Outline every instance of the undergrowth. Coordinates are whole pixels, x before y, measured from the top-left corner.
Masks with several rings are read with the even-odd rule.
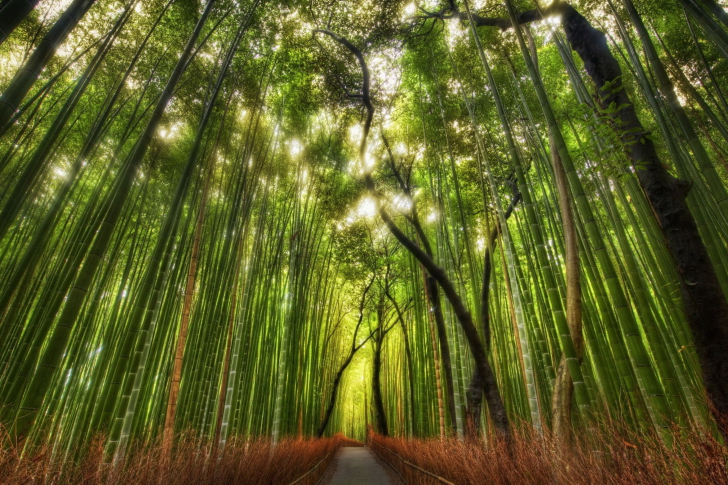
[[[568,446],[547,434],[542,436],[527,428],[516,430],[510,443],[492,436],[478,441],[388,438],[370,433],[368,438],[371,448],[394,467],[409,485],[443,483],[421,471],[424,470],[457,485],[536,485],[547,484],[602,485],[661,485],[728,484],[728,449],[708,433],[676,428],[662,437],[639,434],[617,424],[579,432]],[[160,443],[133,443],[123,465],[113,466],[104,458],[104,437],[98,437],[81,452],[53,455],[50,443],[38,448],[32,453],[21,454],[19,446],[2,449],[0,456],[0,484],[88,484],[171,485],[216,484],[286,485],[304,477],[297,485],[317,484],[340,446],[358,444],[339,435],[328,439],[285,439],[274,447],[268,439],[234,439],[228,442],[218,461],[211,459],[209,443],[187,436],[180,437],[167,467],[163,463]]]
[[[443,483],[417,470],[415,466],[458,485],[511,485],[571,484],[598,485],[606,484],[623,485],[652,484],[659,485],[728,484],[728,449],[716,440],[697,431],[676,429],[668,433],[667,444],[655,436],[641,436],[620,426],[613,426],[600,431],[591,430],[574,437],[572,444],[565,446],[549,435],[539,436],[532,430],[516,432],[510,443],[492,437],[476,443],[452,439],[440,440],[403,439],[382,437],[374,434],[369,435],[370,446],[392,465],[409,485]]]
[[[321,439],[286,439],[273,446],[268,439],[247,440],[235,439],[228,441],[218,460],[211,459],[209,443],[190,437],[181,437],[176,445],[168,467],[162,464],[161,443],[156,442],[151,444],[136,443],[130,446],[131,452],[121,466],[112,466],[104,457],[104,438],[98,437],[81,453],[70,453],[65,458],[52,455],[50,443],[40,447],[36,451],[22,455],[19,446],[3,449],[0,458],[0,483],[4,485],[28,484],[91,485],[97,484],[150,485],[167,484],[174,485],[211,484],[278,485],[289,484],[306,475],[297,485],[313,484],[319,481],[338,448],[351,441],[340,435],[331,438]]]

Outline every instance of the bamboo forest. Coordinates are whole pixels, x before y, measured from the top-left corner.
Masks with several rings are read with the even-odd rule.
[[[708,0],[0,0],[0,484],[38,484],[728,484],[728,1]]]

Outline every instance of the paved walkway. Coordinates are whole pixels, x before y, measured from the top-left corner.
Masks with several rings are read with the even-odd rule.
[[[393,484],[388,473],[380,463],[376,460],[373,452],[368,447],[344,447],[338,452],[334,462],[336,470],[331,480],[329,485],[389,485]]]

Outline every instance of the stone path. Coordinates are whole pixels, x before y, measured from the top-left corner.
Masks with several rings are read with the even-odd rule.
[[[335,472],[328,485],[392,485],[396,482],[392,481],[389,473],[379,461],[375,458],[375,454],[367,447],[345,447],[340,449],[332,465],[335,466]]]

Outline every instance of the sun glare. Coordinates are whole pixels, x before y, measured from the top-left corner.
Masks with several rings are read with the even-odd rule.
[[[377,206],[375,201],[370,197],[364,197],[359,203],[356,212],[357,216],[364,218],[370,218],[375,216],[377,212]]]
[[[289,152],[292,158],[296,158],[302,153],[303,149],[303,144],[297,139],[293,139],[289,141]]]

